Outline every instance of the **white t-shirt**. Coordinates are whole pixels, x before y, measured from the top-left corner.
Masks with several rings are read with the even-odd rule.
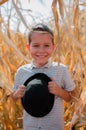
[[[36,65],[35,67],[32,61],[30,64],[26,64],[26,65],[20,67],[17,71],[14,82],[14,89],[15,91],[18,87],[20,85],[24,84],[25,81],[30,77],[36,73],[44,73],[50,77],[54,77],[53,78],[58,85],[65,90],[70,91],[74,90],[75,86],[75,85],[71,77],[71,76],[68,71],[67,67],[65,65],[61,64],[58,67],[58,63],[54,62],[51,63],[49,62],[42,67],[41,68],[37,68]],[[23,130],[40,130],[38,129],[43,130],[64,130],[64,108],[63,99],[59,98],[61,97],[55,96],[55,98],[54,105],[52,109],[48,114],[43,117],[39,118],[40,117],[33,117],[30,115],[24,110],[23,117]]]

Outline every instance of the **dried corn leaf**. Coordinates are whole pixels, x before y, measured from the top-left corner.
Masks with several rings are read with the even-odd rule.
[[[9,0],[0,0],[0,5],[1,5],[8,1]]]

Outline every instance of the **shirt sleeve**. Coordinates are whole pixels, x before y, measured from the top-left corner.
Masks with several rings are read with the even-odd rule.
[[[63,84],[63,89],[68,90],[66,91],[71,91],[75,89],[75,84],[72,78],[70,73],[69,72],[67,67],[65,67],[63,74],[63,82],[64,86]]]
[[[18,88],[19,83],[18,80],[18,73],[16,71],[15,75],[14,80],[13,90],[16,91]]]
[[[14,81],[13,90],[16,91],[17,90],[19,85],[22,85],[22,79],[21,81],[22,77],[22,74],[21,69],[18,69],[16,73],[15,74]]]

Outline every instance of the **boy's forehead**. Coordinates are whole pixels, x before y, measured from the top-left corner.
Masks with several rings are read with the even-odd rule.
[[[47,31],[43,31],[36,30],[32,31],[31,32],[32,36],[34,34],[49,34],[51,38],[53,38],[52,34]]]
[[[47,31],[44,31],[34,30],[30,32],[35,33],[44,33],[44,34],[48,33],[51,34]]]

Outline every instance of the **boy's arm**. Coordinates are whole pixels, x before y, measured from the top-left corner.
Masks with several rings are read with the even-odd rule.
[[[53,80],[49,82],[48,85],[49,92],[55,95],[60,97],[61,98],[66,101],[70,101],[74,98],[71,98],[74,96],[75,98],[75,90],[71,91],[63,90],[65,89],[61,88],[58,84],[57,85],[53,79],[51,79]]]
[[[74,99],[75,101],[75,88],[72,92],[71,90],[70,92],[63,89],[59,87],[58,91],[59,89],[59,92],[57,92],[57,96],[61,97],[63,99],[68,102],[69,101],[73,100]]]

